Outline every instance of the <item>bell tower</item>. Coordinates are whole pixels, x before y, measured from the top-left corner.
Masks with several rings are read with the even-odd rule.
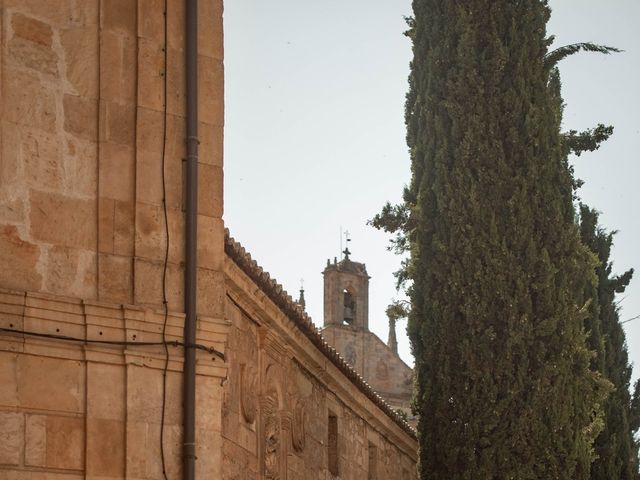
[[[369,277],[364,263],[351,261],[349,248],[343,251],[344,257],[339,263],[335,257],[332,263],[329,259],[323,272],[324,280],[324,326],[321,332],[324,338],[358,374],[382,396],[392,407],[401,409],[411,417],[410,409],[413,373],[411,368],[402,361],[397,352],[397,340],[395,334],[395,318],[391,317],[389,321],[390,332],[388,345],[369,330]]]
[[[344,259],[339,262],[334,258],[333,264],[327,259],[327,266],[323,272],[324,280],[324,327],[333,326],[339,326],[358,331],[368,331],[368,301],[369,277],[367,273],[365,264],[351,261],[348,247],[344,252]]]

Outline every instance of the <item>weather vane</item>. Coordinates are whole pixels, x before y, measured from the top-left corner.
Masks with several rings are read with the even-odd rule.
[[[346,247],[344,251],[342,252],[344,255],[346,260],[350,259],[349,258],[350,253],[351,253],[348,247],[349,247],[349,242],[351,241],[350,234],[350,233],[347,229],[344,233],[346,242]]]

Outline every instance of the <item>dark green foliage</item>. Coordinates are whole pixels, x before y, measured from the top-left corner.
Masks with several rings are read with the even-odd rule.
[[[600,124],[596,127],[582,132],[578,132],[575,130],[571,130],[563,135],[564,145],[567,150],[567,153],[572,153],[579,157],[585,151],[593,152],[599,148],[601,143],[607,140],[613,132],[613,127]]]
[[[585,43],[577,43],[560,47],[546,54],[545,59],[545,66],[550,69],[556,66],[560,61],[569,56],[581,51],[602,53],[603,54],[618,53],[623,51],[614,47],[610,47],[587,42]],[[549,39],[549,44],[555,39],[552,35]]]
[[[638,479],[638,448],[633,435],[638,428],[637,421],[632,410],[632,400],[629,392],[631,373],[623,328],[620,323],[614,294],[624,292],[632,277],[634,270],[630,270],[619,276],[613,276],[610,256],[614,232],[608,233],[598,227],[598,213],[582,204],[580,210],[580,226],[582,241],[597,255],[598,261],[596,272],[598,280],[596,288],[592,290],[593,306],[590,317],[587,321],[591,348],[596,352],[592,365],[612,383],[615,389],[604,404],[604,429],[597,438],[594,445],[597,457],[592,465],[591,476],[592,480],[608,480],[612,479],[629,480]]]
[[[415,406],[419,414],[420,466],[422,479],[589,479],[593,441],[602,427],[599,404],[608,386],[589,368],[592,354],[585,345],[584,320],[591,314],[589,282],[594,282],[595,258],[581,242],[573,205],[573,182],[559,128],[562,108],[557,73],[552,67],[560,57],[549,58],[545,26],[550,12],[545,2],[500,0],[413,0],[414,16],[408,34],[412,39],[414,52],[406,108],[407,139],[412,161],[412,182],[405,194],[406,209],[388,206],[383,216],[396,222],[389,229],[406,234],[412,257],[404,270],[413,283],[409,290],[412,302],[408,329],[416,362],[417,388]]]
[[[408,317],[409,311],[408,306],[409,308],[408,302],[400,300],[395,300],[386,308],[386,314],[389,319],[396,321]]]

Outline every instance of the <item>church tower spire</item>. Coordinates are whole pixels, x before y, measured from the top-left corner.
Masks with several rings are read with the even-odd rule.
[[[305,293],[303,281],[301,278],[301,286],[299,292],[299,298],[297,302],[304,311],[306,307],[306,300],[305,302],[304,291]]]
[[[390,316],[389,317],[389,330],[387,346],[394,352],[394,354],[398,355],[398,346],[396,334],[396,319]]]

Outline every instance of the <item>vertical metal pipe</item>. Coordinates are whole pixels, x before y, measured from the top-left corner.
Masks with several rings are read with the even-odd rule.
[[[197,189],[198,145],[197,82],[198,74],[197,53],[197,0],[186,0],[186,44],[185,48],[186,62],[186,148],[187,152],[186,165],[185,274],[185,303],[184,348],[183,439],[183,480],[195,480],[195,417],[196,357],[195,353],[196,331],[197,251]]]

